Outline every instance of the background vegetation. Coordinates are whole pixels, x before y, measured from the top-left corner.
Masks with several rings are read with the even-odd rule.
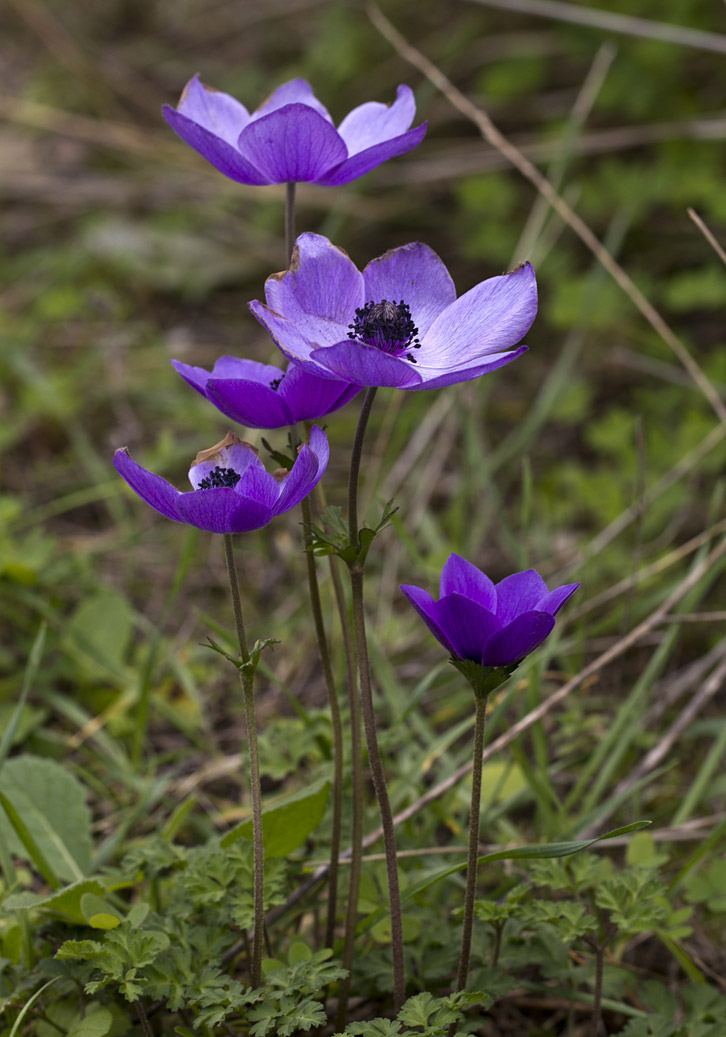
[[[723,607],[725,423],[664,340],[571,229],[457,110],[383,38],[358,4],[312,0],[105,0],[11,0],[0,17],[1,345],[3,484],[0,499],[0,729],[7,729],[23,687],[28,691],[6,768],[26,754],[58,762],[82,784],[90,811],[89,867],[112,866],[162,830],[189,848],[249,815],[240,747],[243,718],[226,669],[200,644],[208,634],[233,640],[218,539],[162,520],[131,495],[109,464],[118,445],[182,487],[190,458],[225,434],[226,422],[177,377],[169,358],[209,366],[223,352],[267,360],[271,344],[246,308],[270,272],[282,268],[282,188],[251,189],[227,181],[175,138],[158,113],[193,73],[255,107],[280,81],[304,75],[338,121],[356,103],[391,99],[399,82],[411,83],[430,132],[420,149],[345,188],[299,188],[298,228],[326,233],[361,265],[391,246],[422,239],[440,252],[461,291],[530,257],[540,284],[540,311],[525,358],[491,377],[438,393],[378,393],[364,480],[371,520],[392,495],[401,510],[370,556],[370,630],[394,810],[400,811],[467,761],[473,717],[469,692],[397,591],[401,581],[432,586],[452,549],[475,561],[494,578],[535,564],[549,582],[583,581],[553,643],[519,674],[489,725],[493,739],[635,629],[691,578],[692,588],[639,638],[485,765],[485,825],[493,844],[573,838],[647,816],[654,826],[629,852],[658,872],[669,914],[626,925],[612,956],[608,1032],[722,1034],[726,1023],[713,1006],[723,994],[726,812]],[[726,8],[700,0],[616,0],[607,9],[704,31],[698,47],[461,2],[386,0],[385,13],[539,167],[597,235],[700,365],[713,396],[726,388],[723,262],[686,211],[692,206],[721,242],[725,242]],[[239,544],[251,636],[281,638],[258,686],[265,788],[270,797],[303,789],[329,772],[330,732],[302,577],[298,516],[293,512]],[[558,960],[551,932],[541,947],[558,968],[538,972],[521,945],[519,982],[470,1027],[482,1034],[583,1032],[574,991],[588,987],[589,951]],[[429,854],[404,860],[404,873],[451,860],[440,848],[463,845],[468,792],[464,778],[398,829],[402,849]],[[409,909],[415,989],[438,989],[461,887],[455,880]],[[18,985],[19,931],[11,911],[4,916],[1,983],[11,1029],[25,1000],[49,977],[36,969]],[[354,978],[363,1017],[382,1014],[387,942],[379,931]],[[325,486],[329,501],[341,503],[356,405],[327,419],[333,454]],[[72,1017],[32,1010],[20,1022],[30,1034],[72,1032]],[[17,890],[43,892],[43,878],[16,850]],[[510,865],[481,877],[499,900],[522,874]],[[296,858],[325,860],[326,822]],[[380,863],[365,868],[369,904],[379,902]],[[14,778],[44,786],[42,763]],[[57,920],[43,937],[54,950],[62,940]],[[48,630],[42,650],[27,664],[43,622]],[[313,920],[294,921],[312,947]],[[482,921],[480,966],[491,951]],[[624,849],[597,853],[622,866]],[[572,888],[596,888],[584,872]],[[566,879],[528,875],[534,885]]]

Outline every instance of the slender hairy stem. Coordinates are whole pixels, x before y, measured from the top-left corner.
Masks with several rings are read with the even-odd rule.
[[[472,791],[469,824],[469,843],[467,863],[467,875],[464,918],[461,953],[457,981],[457,992],[465,989],[468,977],[476,891],[482,775],[482,757],[484,746],[487,695],[483,694],[476,694],[475,699],[476,706],[472,782]]]
[[[343,761],[343,729],[323,617],[315,559],[308,542],[311,514],[309,498],[301,500],[309,594],[321,662],[330,706],[333,740],[333,809],[331,847],[328,886],[328,909],[325,936],[325,947],[333,947],[337,902],[338,864],[341,836]]]
[[[145,1037],[153,1037],[153,1033],[145,1010],[141,1001],[137,999],[136,1004],[136,1009],[140,1024]]]
[[[286,250],[286,265],[290,263],[294,245],[296,239],[295,226],[295,190],[296,186],[295,182],[287,182],[286,187],[285,226]]]
[[[367,645],[364,604],[364,562],[355,561],[349,566],[351,582],[353,620],[362,710],[371,775],[379,807],[383,832],[389,892],[393,965],[394,995],[394,1012],[399,1012],[405,995],[405,972],[403,950],[402,916],[396,852],[395,833],[383,766],[378,745]],[[360,414],[353,446],[349,478],[348,507],[349,537],[351,545],[359,545],[358,510],[358,490],[363,441],[376,392],[376,387],[369,387],[366,392]]]
[[[595,983],[593,1001],[593,1012],[590,1032],[592,1037],[598,1037],[600,1032],[602,992],[605,943],[598,941],[595,950]]]
[[[244,627],[232,535],[224,534],[225,555],[235,618],[235,623],[242,662],[245,666],[239,670],[244,699],[249,751],[249,780],[253,811],[254,893],[254,926],[252,959],[250,969],[252,987],[259,987],[261,983],[262,944],[264,937],[264,859],[259,762],[253,684],[253,677],[248,667],[250,656]]]

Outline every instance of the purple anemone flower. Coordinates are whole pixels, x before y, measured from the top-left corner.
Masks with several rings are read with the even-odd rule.
[[[401,590],[423,619],[431,632],[456,660],[467,660],[488,667],[515,667],[548,636],[555,624],[555,614],[578,587],[578,583],[562,586],[549,592],[543,578],[533,569],[510,575],[495,585],[483,572],[462,557],[452,553],[442,570],[439,601],[435,601],[428,592],[415,586],[403,585]]]
[[[342,407],[360,391],[360,386],[346,382],[320,378],[307,372],[298,365],[290,364],[286,371],[259,362],[227,356],[217,359],[212,372],[174,360],[170,361],[182,378],[228,417],[248,427],[270,429],[294,425],[298,421],[318,419]]]
[[[457,299],[454,283],[440,258],[425,244],[413,243],[391,250],[369,263],[361,273],[344,251],[318,234],[304,233],[297,240],[290,269],[268,278],[265,286],[266,304],[254,300],[249,307],[288,358],[318,376],[348,380],[362,386],[393,386],[407,390],[434,389],[470,380],[509,363],[527,349],[526,345],[513,349],[533,323],[537,308],[537,292],[534,271],[528,262],[509,273],[483,281]]]
[[[407,153],[421,142],[426,132],[426,124],[409,130],[416,112],[412,90],[403,84],[398,87],[395,102],[390,106],[377,102],[368,102],[352,110],[336,129],[331,117],[305,80],[295,79],[278,87],[262,105],[251,114],[244,105],[231,96],[206,86],[195,75],[186,85],[176,109],[168,105],[163,108],[164,118],[178,135],[221,172],[232,180],[251,185],[263,185],[290,182],[313,182],[325,185],[343,185],[362,176],[389,159]]]
[[[329,449],[327,438],[320,428],[312,426],[309,445],[302,445],[291,471],[281,470],[269,475],[252,446],[241,441],[231,432],[218,444],[197,454],[189,473],[193,491],[180,492],[165,480],[142,467],[131,458],[125,448],[115,451],[114,462],[116,469],[137,494],[159,513],[175,521],[189,524],[206,531],[218,533],[238,533],[251,531],[266,525],[272,518],[289,510],[301,501],[321,479],[328,463]]]

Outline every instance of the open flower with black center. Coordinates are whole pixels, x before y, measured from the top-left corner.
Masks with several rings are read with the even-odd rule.
[[[321,377],[343,379],[364,386],[392,386],[409,390],[439,388],[478,377],[511,362],[528,347],[513,348],[532,325],[537,309],[537,291],[533,268],[527,263],[506,274],[485,280],[458,298],[452,279],[440,258],[426,244],[412,243],[387,252],[359,271],[347,254],[323,236],[306,232],[297,239],[290,270],[268,277],[265,287],[266,303],[252,301],[250,308],[288,359]]]
[[[192,491],[180,492],[164,479],[142,467],[130,457],[125,448],[115,451],[114,462],[116,469],[137,494],[159,513],[172,520],[189,524],[206,531],[226,534],[246,532],[265,526],[272,518],[293,508],[317,485],[327,467],[329,452],[327,437],[319,427],[312,426],[309,445],[302,445],[291,471],[280,469],[273,476],[267,472],[254,447],[241,441],[231,432],[220,443],[198,454],[189,471]]]
[[[264,103],[252,113],[232,96],[208,87],[195,75],[186,85],[176,109],[167,105],[163,108],[164,117],[177,134],[223,174],[235,181],[251,185],[261,185],[291,182],[313,182],[326,185],[342,185],[361,177],[390,158],[405,154],[420,143],[426,133],[426,124],[410,130],[415,114],[415,102],[411,89],[403,84],[398,87],[396,99],[391,106],[376,102],[367,102],[352,110],[336,128],[330,115],[304,79],[294,79],[278,87]]]
[[[555,624],[555,615],[578,587],[578,583],[564,585],[549,592],[543,578],[533,569],[513,574],[494,584],[482,571],[459,555],[451,554],[442,571],[439,600],[435,601],[427,591],[415,586],[404,585],[400,588],[436,638],[451,654],[453,660],[466,660],[487,667],[515,667],[548,636]]]
[[[175,360],[171,361],[177,371],[187,382],[226,416],[248,427],[270,429],[290,426],[299,421],[318,419],[342,407],[360,391],[360,386],[346,382],[317,377],[299,366],[291,363],[285,370],[258,362],[224,355],[217,360],[211,372],[201,367],[189,365]]]

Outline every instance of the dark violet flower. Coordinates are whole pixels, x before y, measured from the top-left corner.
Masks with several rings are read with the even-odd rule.
[[[117,450],[114,457],[114,466],[135,492],[160,514],[175,521],[187,523],[207,531],[219,533],[236,533],[247,532],[264,526],[274,517],[293,508],[311,491],[321,478],[328,464],[329,450],[327,438],[320,428],[312,426],[309,445],[302,445],[291,471],[281,470],[272,475],[267,472],[253,447],[240,441],[233,433],[229,433],[222,442],[198,454],[189,472],[192,491],[180,492],[164,479],[143,468],[132,459],[125,448]]]
[[[296,364],[290,364],[286,371],[258,362],[224,355],[217,360],[211,373],[202,367],[192,366],[175,360],[171,361],[178,373],[195,389],[228,417],[248,427],[270,429],[293,425],[298,421],[318,419],[342,407],[360,391],[360,386],[346,382],[317,377]]]
[[[467,660],[488,667],[514,667],[549,635],[555,624],[555,615],[580,584],[564,585],[550,592],[541,576],[533,569],[508,576],[495,585],[487,576],[471,563],[456,554],[451,554],[442,571],[439,600],[435,601],[427,591],[414,586],[405,585],[400,588],[436,638],[451,654],[454,660]]]
[[[537,308],[537,291],[533,269],[528,263],[504,275],[485,280],[457,299],[454,284],[443,262],[426,244],[414,243],[399,247],[370,262],[361,274],[347,254],[320,235],[305,232],[297,240],[290,270],[268,277],[265,287],[266,305],[254,300],[249,307],[288,359],[323,377],[343,379],[365,386],[393,386],[407,390],[432,389],[470,380],[509,363],[527,349],[526,345],[512,350],[533,323]]]
[[[342,185],[360,177],[389,159],[407,153],[420,143],[426,133],[426,124],[409,130],[416,112],[412,90],[403,84],[398,87],[396,101],[390,106],[375,102],[368,102],[352,110],[336,129],[331,117],[305,80],[295,79],[278,87],[264,103],[251,114],[244,105],[231,96],[206,86],[195,75],[185,86],[177,109],[167,105],[162,109],[165,119],[178,135],[228,178],[245,184],[262,185],[290,182],[313,182],[326,185]]]

